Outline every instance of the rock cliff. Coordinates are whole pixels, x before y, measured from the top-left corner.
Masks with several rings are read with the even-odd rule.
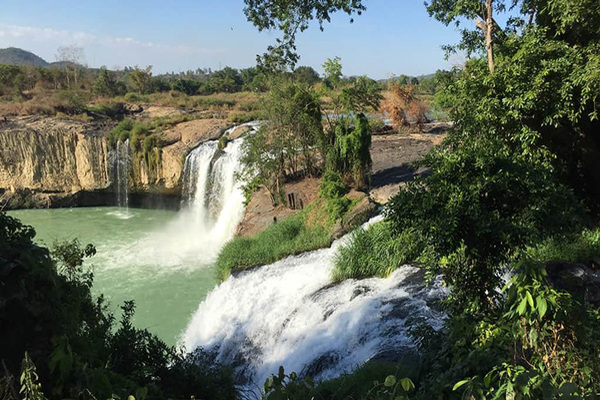
[[[114,125],[109,123],[94,123],[40,116],[29,116],[0,120],[0,208],[47,207],[89,205],[111,205],[115,200],[114,194],[116,190],[114,165],[115,151],[108,147],[107,135]],[[160,161],[154,171],[139,157],[132,155],[129,161],[130,166],[128,184],[133,203],[144,203],[146,197],[169,197],[173,205],[178,205],[181,192],[181,182],[186,155],[195,147],[204,141],[217,139],[230,124],[226,119],[210,118],[184,122],[166,130],[161,135],[162,147],[158,153]]]
[[[37,117],[22,117],[0,123],[0,187],[12,191],[24,189],[40,192],[54,192],[73,193],[83,190],[97,190],[109,186],[108,150],[101,125],[96,125],[75,121],[63,121],[55,118]]]

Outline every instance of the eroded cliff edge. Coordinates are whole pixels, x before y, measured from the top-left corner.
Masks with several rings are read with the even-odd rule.
[[[89,122],[41,116],[29,116],[0,120],[0,207],[5,209],[18,208],[38,208],[72,206],[89,206],[112,205],[116,200],[115,172],[111,163],[114,157],[114,150],[109,148],[107,136],[115,123]],[[150,173],[144,163],[132,158],[128,182],[131,204],[136,205],[161,206],[175,208],[180,204],[182,174],[186,155],[203,141],[218,139],[230,124],[226,119],[210,117],[192,120],[178,124],[160,132],[161,143],[159,167]]]

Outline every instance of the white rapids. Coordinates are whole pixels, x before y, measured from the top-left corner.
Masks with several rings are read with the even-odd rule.
[[[332,247],[286,258],[273,264],[234,275],[213,290],[201,304],[189,324],[180,341],[188,351],[200,347],[217,353],[217,361],[234,366],[238,380],[251,390],[261,387],[266,379],[282,365],[288,373],[292,371],[318,379],[336,377],[372,359],[395,355],[416,345],[408,332],[407,318],[421,318],[437,329],[443,324],[443,314],[429,307],[430,301],[442,298],[444,291],[440,286],[424,287],[418,267],[401,266],[386,279],[349,280],[334,285],[331,280],[333,258],[337,248],[349,240],[347,236],[333,243]]]

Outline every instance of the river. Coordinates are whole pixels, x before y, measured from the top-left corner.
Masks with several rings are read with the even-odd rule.
[[[62,241],[77,238],[83,244],[91,243],[96,246],[97,254],[87,261],[86,265],[93,266],[94,276],[93,294],[104,294],[110,303],[110,309],[119,315],[119,306],[126,300],[135,300],[137,309],[134,321],[137,327],[146,328],[170,344],[174,344],[189,320],[190,316],[207,294],[215,285],[214,262],[214,251],[202,251],[202,242],[193,245],[194,237],[187,237],[188,231],[181,230],[182,214],[163,210],[125,209],[112,207],[42,210],[24,210],[12,211],[7,213],[36,228],[36,242],[51,247],[55,240]]]
[[[219,149],[217,141],[205,142],[192,151],[186,158],[182,180],[182,210],[178,212],[120,207],[79,208],[44,210],[19,210],[8,213],[36,229],[38,243],[51,247],[55,240],[61,241],[77,239],[84,245],[91,243],[96,246],[97,254],[85,263],[94,270],[93,294],[103,294],[110,303],[111,310],[120,316],[120,305],[126,300],[135,300],[137,307],[134,322],[137,327],[146,328],[169,344],[176,344],[194,311],[216,283],[214,264],[223,245],[232,238],[244,212],[244,196],[236,177],[241,168],[242,138],[228,144],[225,149]],[[126,206],[129,156],[124,150],[115,153],[115,161],[119,171],[117,199]],[[247,124],[255,129],[255,124]]]

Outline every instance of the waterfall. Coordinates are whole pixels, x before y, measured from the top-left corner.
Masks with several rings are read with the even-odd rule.
[[[214,262],[223,244],[233,237],[236,229],[244,214],[244,195],[236,174],[241,171],[240,161],[243,154],[243,138],[238,138],[228,143],[224,149],[219,149],[218,141],[208,141],[200,145],[188,154],[185,161],[182,182],[182,210],[177,221],[167,228],[168,236],[163,238],[160,247],[165,254],[177,255],[164,260],[169,265],[182,258],[194,258],[199,261],[207,263]],[[244,125],[256,130],[259,123],[249,123]],[[237,126],[225,132],[224,136],[230,134]]]
[[[223,150],[219,150],[218,141],[208,141],[201,144],[187,155],[185,160],[182,179],[182,209],[172,221],[158,230],[136,240],[133,244],[126,246],[118,253],[119,263],[132,266],[143,265],[154,265],[165,271],[175,268],[204,268],[214,263],[222,246],[233,237],[236,229],[244,214],[244,197],[240,182],[236,178],[236,174],[241,168],[240,162],[243,152],[243,137],[230,142]],[[257,124],[244,124],[256,130]]]
[[[335,242],[330,248],[289,257],[270,265],[237,274],[214,289],[200,305],[182,336],[181,343],[189,351],[200,346],[216,352],[218,361],[234,366],[238,381],[243,382],[246,389],[261,387],[267,377],[282,365],[288,373],[292,371],[319,379],[335,377],[373,359],[391,359],[413,349],[415,344],[408,332],[407,319],[422,319],[437,329],[443,323],[443,314],[430,307],[431,302],[442,297],[445,292],[439,285],[425,288],[421,269],[404,265],[385,279],[348,280],[337,284],[331,283],[332,260],[337,248],[351,239],[347,236]]]
[[[117,206],[128,208],[129,166],[130,161],[129,152],[129,138],[124,142],[117,141],[116,152],[114,153],[112,162],[115,175],[117,200]]]

